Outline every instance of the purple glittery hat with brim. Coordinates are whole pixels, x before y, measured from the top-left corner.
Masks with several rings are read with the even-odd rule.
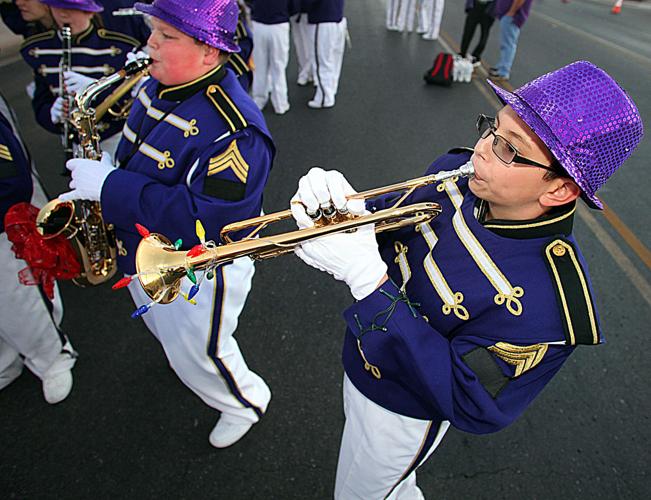
[[[41,0],[41,4],[42,3],[51,7],[66,9],[74,9],[89,12],[101,12],[105,9],[96,2],[92,0]]]
[[[603,205],[595,193],[632,153],[639,143],[643,135],[643,124],[635,104],[622,88],[604,71],[588,61],[579,61],[537,78],[512,92],[502,89],[489,80],[488,82],[504,104],[509,105],[546,145],[556,159],[582,190],[582,198],[593,208],[603,209]]]
[[[236,32],[238,20],[239,10],[236,0],[155,0],[151,5],[138,2],[134,6],[137,10],[167,22],[184,33],[206,44],[224,51],[233,53],[241,51],[236,42]]]

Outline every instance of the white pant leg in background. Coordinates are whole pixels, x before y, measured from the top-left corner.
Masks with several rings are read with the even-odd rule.
[[[314,35],[315,58],[314,71],[316,82],[316,91],[313,101],[317,103],[322,107],[329,107],[334,105],[340,77],[344,53],[347,28],[347,21],[344,17],[339,23],[320,23],[309,26]]]
[[[419,4],[417,12],[417,25],[416,32],[422,34],[427,33],[430,29],[431,25],[433,4],[435,0],[419,0]]]
[[[343,386],[345,422],[339,455],[334,496],[336,500],[380,500],[386,498],[393,500],[415,500],[424,498],[416,484],[415,469],[427,459],[440,443],[449,427],[449,421],[433,422],[408,417],[391,412],[374,403],[359,392],[345,375]]]
[[[426,13],[430,14],[429,30],[423,34],[423,38],[429,40],[434,40],[438,38],[445,4],[445,0],[425,0],[429,4],[425,6]]]
[[[122,132],[119,132],[105,139],[100,142],[100,147],[101,151],[108,152],[114,160],[116,151],[122,136]]]
[[[293,16],[291,23],[291,36],[292,36],[297,58],[298,73],[297,82],[300,85],[304,85],[315,80],[312,72],[314,51],[313,46],[313,40],[310,36],[308,20],[307,14],[303,13]]]
[[[398,10],[396,20],[396,26],[397,30],[401,31],[405,31],[409,23],[409,16],[411,12],[412,16],[414,11],[413,5],[417,0],[400,0],[399,4],[397,8]]]
[[[263,109],[270,95],[273,107],[276,113],[282,114],[289,109],[287,90],[286,68],[289,60],[289,23],[272,24],[268,25],[252,21],[252,28],[255,38],[255,42],[253,50],[253,57],[256,64],[256,69],[252,89],[252,95],[259,109]]]
[[[209,406],[229,416],[230,420],[257,422],[266,409],[270,399],[270,391],[263,379],[248,368],[233,334],[250,289],[254,270],[253,262],[247,258],[241,258],[216,270],[213,280],[204,280],[195,298],[197,305],[193,305],[180,297],[168,305],[155,305],[142,317],[149,329],[162,345],[171,367],[184,384],[196,394]],[[136,279],[128,287],[136,306],[151,302]],[[192,284],[188,278],[184,278],[181,289],[187,293]],[[219,280],[224,282],[223,288],[216,286]]]
[[[397,26],[398,17],[398,13],[401,0],[386,0],[387,5],[386,10],[386,29],[394,31],[398,30],[398,24]]]
[[[64,360],[59,357],[64,345],[64,339],[57,328],[63,313],[62,301],[56,284],[54,301],[50,303],[37,286],[25,286],[19,282],[18,272],[28,266],[25,261],[16,259],[6,234],[4,231],[0,235],[0,300],[0,388],[6,386],[21,373],[23,363],[38,377],[42,379],[46,373],[51,376],[57,374],[48,371],[57,360],[57,373],[72,368],[75,362],[74,356],[66,356]],[[24,362],[19,356],[24,356]]]

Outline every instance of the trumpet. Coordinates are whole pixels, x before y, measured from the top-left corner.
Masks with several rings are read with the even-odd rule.
[[[247,256],[255,260],[262,260],[293,252],[298,245],[311,239],[335,233],[351,232],[364,225],[375,224],[375,232],[379,233],[429,222],[441,213],[441,206],[433,202],[421,202],[402,206],[404,202],[416,189],[456,177],[471,177],[474,173],[473,164],[469,162],[457,169],[438,173],[351,195],[348,199],[370,199],[389,193],[402,193],[390,208],[380,210],[374,213],[359,216],[329,208],[312,216],[315,220],[314,227],[261,237],[258,233],[271,224],[291,218],[291,209],[225,225],[220,234],[221,246],[209,241],[189,251],[178,250],[164,235],[146,232],[136,251],[136,266],[138,280],[146,293],[154,303],[166,304],[176,299],[180,293],[182,279],[187,276],[195,283],[195,294],[198,288],[194,271],[205,271],[208,276],[217,267],[241,257]],[[237,241],[233,241],[233,233],[250,230],[246,237]],[[144,306],[145,313],[149,306]]]

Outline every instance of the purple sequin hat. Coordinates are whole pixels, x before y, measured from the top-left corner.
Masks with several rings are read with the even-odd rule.
[[[233,53],[241,51],[235,40],[239,11],[237,0],[155,0],[151,5],[138,2],[134,6],[137,10],[155,17],[170,24],[184,33],[209,45],[224,51]]]
[[[66,9],[74,9],[89,12],[101,12],[104,10],[103,7],[93,0],[41,0],[41,4],[42,3],[51,7]]]
[[[635,104],[622,88],[603,70],[586,61],[579,61],[537,78],[512,92],[502,89],[489,80],[488,82],[503,103],[510,106],[547,146],[554,156],[582,190],[582,198],[593,208],[604,208],[595,193],[632,153],[639,143],[643,135],[643,124]]]

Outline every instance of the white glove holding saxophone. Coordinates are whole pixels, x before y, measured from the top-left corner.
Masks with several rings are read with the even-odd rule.
[[[96,79],[86,76],[76,72],[70,71],[66,71],[64,74],[64,80],[66,88],[69,93],[76,94],[82,91],[89,85],[97,81]]]
[[[56,125],[63,122],[65,118],[67,113],[65,108],[64,101],[63,97],[59,96],[54,102],[50,110],[50,115],[52,123]]]
[[[387,266],[380,257],[373,224],[368,224],[351,233],[338,233],[306,241],[296,248],[295,252],[298,257],[309,265],[334,276],[336,280],[344,281],[349,287],[355,299],[360,300],[372,293],[384,280],[387,270]],[[292,199],[291,208],[292,214],[300,229],[315,226],[307,212],[314,213],[321,207],[331,204],[339,210],[347,209],[352,215],[361,215],[367,213],[363,199],[348,200],[347,196],[357,193],[339,171],[325,171],[318,167],[312,169],[299,180],[298,190]]]
[[[81,199],[95,201],[100,201],[101,197],[102,186],[109,174],[115,170],[110,154],[104,151],[100,161],[79,158],[70,160],[66,164],[66,168],[71,171],[71,180],[69,184],[71,191],[61,194],[58,198],[62,201]]]
[[[144,50],[140,50],[137,52],[131,52],[127,53],[125,65],[137,59],[149,57],[149,54]],[[151,77],[148,76],[142,76],[139,80],[133,87],[131,90],[131,97],[135,98],[143,84]]]

